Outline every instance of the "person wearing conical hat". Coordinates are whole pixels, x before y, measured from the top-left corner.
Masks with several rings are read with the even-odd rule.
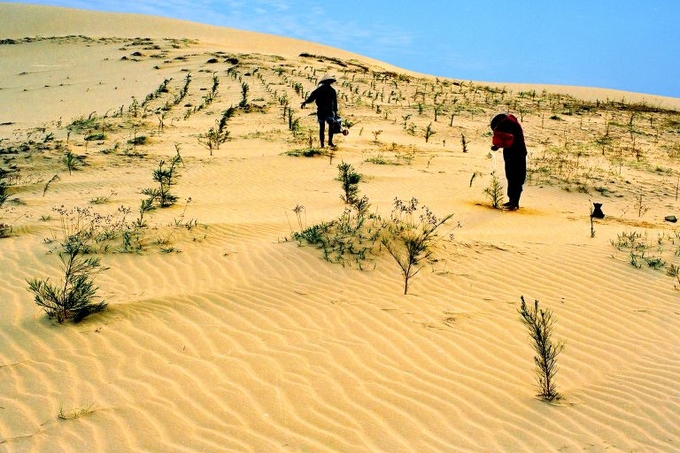
[[[338,106],[337,105],[337,94],[335,90],[331,85],[336,81],[335,77],[331,75],[326,75],[319,81],[319,85],[301,105],[301,108],[310,103],[315,102],[317,107],[317,117],[319,124],[319,137],[321,149],[325,144],[325,125],[328,124],[329,133],[328,134],[329,138],[328,142],[329,146],[334,147],[333,138],[333,130],[332,125],[337,115]]]
[[[497,115],[491,120],[490,127],[493,133],[491,150],[495,151],[502,147],[505,166],[505,171],[507,182],[507,193],[509,200],[507,203],[503,204],[503,208],[509,210],[515,210],[519,209],[519,202],[520,198],[526,178],[526,162],[527,150],[522,127],[516,117],[510,114],[501,113]]]

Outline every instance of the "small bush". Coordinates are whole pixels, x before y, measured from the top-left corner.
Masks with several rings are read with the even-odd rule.
[[[178,150],[177,154],[173,158],[167,167],[164,160],[159,161],[158,167],[153,171],[153,178],[158,184],[158,188],[148,188],[143,190],[142,193],[148,196],[151,203],[157,202],[161,208],[169,207],[177,201],[177,197],[170,193],[170,188],[176,184],[176,180],[179,176],[178,166],[182,160]]]
[[[95,133],[93,134],[88,135],[84,138],[85,140],[86,141],[102,141],[106,139],[106,134],[104,133]]]
[[[9,189],[10,185],[8,181],[9,177],[12,172],[11,171],[0,168],[0,208],[9,197]]]
[[[148,144],[149,140],[147,136],[139,136],[129,139],[127,143],[134,146],[143,145]]]
[[[424,132],[425,142],[428,143],[430,138],[434,135],[436,134],[436,133],[432,127],[432,123],[430,123],[425,129],[424,127]]]
[[[306,148],[304,149],[298,149],[287,151],[284,154],[288,156],[297,157],[311,157],[322,156],[325,154],[322,150],[314,148]]]
[[[439,239],[438,228],[450,219],[454,214],[448,215],[441,219],[437,218],[426,206],[421,207],[422,214],[416,219],[415,213],[418,209],[418,200],[413,198],[407,203],[395,198],[394,206],[390,219],[383,221],[381,242],[400,267],[404,283],[404,295],[408,293],[410,279],[420,272],[425,264],[433,262],[433,256],[435,245]]]
[[[343,162],[338,165],[339,174],[337,179],[341,182],[343,193],[341,197],[344,202],[351,205],[357,201],[359,192],[358,185],[362,178],[362,175],[356,172],[352,165],[348,163]]]
[[[249,85],[245,82],[244,81],[241,85],[241,92],[242,98],[240,104],[239,102],[239,107],[244,108],[248,106],[248,94],[250,89]]]
[[[322,250],[324,259],[329,262],[355,266],[360,269],[364,269],[364,263],[377,253],[377,247],[381,230],[380,219],[376,216],[368,214],[369,200],[365,196],[350,207],[346,207],[341,216],[335,220],[318,224],[307,228],[303,228],[300,212],[302,207],[298,206],[295,211],[298,216],[298,224],[301,230],[292,234],[292,238],[302,245],[306,244],[314,246]]]
[[[82,166],[81,157],[73,153],[69,150],[67,150],[64,155],[62,159],[63,162],[67,168],[70,175],[72,172],[78,170]]]
[[[0,238],[6,238],[10,236],[13,230],[13,229],[12,225],[7,224],[3,223],[0,223]]]
[[[60,408],[57,417],[61,420],[71,420],[79,418],[90,414],[94,412],[94,403],[92,403],[85,407],[80,407],[78,408],[74,407],[71,412],[66,412],[63,407],[63,404]]]
[[[501,207],[501,203],[503,199],[504,188],[500,180],[497,176],[495,171],[491,173],[491,179],[488,187],[484,189],[484,193],[490,201],[491,205],[494,209],[498,209]]]
[[[67,126],[67,130],[71,132],[80,133],[93,130],[99,129],[101,125],[100,121],[96,115],[93,111],[87,118],[83,117],[78,118],[73,121]]]
[[[519,312],[521,321],[529,331],[535,353],[534,361],[536,368],[537,381],[539,389],[539,397],[545,401],[552,402],[560,399],[561,395],[557,392],[554,381],[557,371],[556,358],[562,351],[564,347],[564,342],[553,343],[552,336],[555,319],[551,310],[539,308],[539,301],[536,300],[533,307],[527,305],[522,295]]]
[[[27,281],[29,291],[33,293],[36,304],[42,308],[50,319],[55,319],[58,323],[62,323],[69,319],[78,322],[91,314],[103,311],[107,305],[105,301],[93,302],[98,288],[93,284],[92,275],[100,269],[100,260],[96,257],[85,257],[89,249],[80,234],[76,233],[67,237],[61,245],[62,249],[59,253],[63,275],[62,281],[57,285],[50,284],[49,279],[32,279]]]

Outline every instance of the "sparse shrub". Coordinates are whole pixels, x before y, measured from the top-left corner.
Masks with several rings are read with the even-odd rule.
[[[220,83],[219,78],[216,73],[213,73],[213,77],[212,78],[213,82],[210,93],[209,98],[211,102],[216,96],[218,88]]]
[[[116,193],[112,191],[108,196],[104,197],[105,196],[100,196],[90,199],[90,203],[95,205],[108,203],[111,199],[111,197]]]
[[[12,233],[13,229],[12,225],[4,223],[0,223],[0,238],[5,238],[9,237]]]
[[[179,149],[177,149],[177,153],[167,166],[164,160],[160,160],[158,167],[153,172],[153,180],[158,183],[158,188],[146,188],[141,192],[148,196],[151,203],[156,202],[162,208],[168,207],[176,203],[177,197],[169,192],[171,187],[176,184],[176,181],[179,176],[178,166],[182,161],[181,157],[179,153]]]
[[[371,163],[377,165],[388,165],[392,164],[394,165],[398,165],[398,162],[386,159],[382,153],[380,153],[376,156],[369,157],[365,159],[365,162]]]
[[[346,208],[338,219],[329,222],[325,222],[303,229],[300,215],[304,207],[297,205],[294,211],[298,217],[299,232],[292,233],[292,238],[301,245],[306,244],[312,245],[322,250],[324,259],[333,263],[340,263],[344,265],[354,265],[363,270],[365,261],[369,260],[376,253],[376,246],[379,242],[381,227],[379,218],[367,213],[369,205],[368,198],[364,196],[353,205]]]
[[[226,132],[226,127],[228,120],[232,118],[234,115],[236,111],[236,110],[233,106],[228,108],[228,109],[224,111],[218,123],[218,133],[223,134],[225,130]]]
[[[136,229],[146,228],[147,224],[144,217],[146,213],[154,211],[156,208],[154,204],[154,200],[150,198],[146,198],[141,200],[138,212],[139,212],[139,217],[133,221],[131,227],[126,229],[126,233],[128,233],[128,236],[123,238],[124,245],[123,246],[123,251],[130,250],[127,246],[131,244],[132,235]]]
[[[93,302],[98,288],[93,284],[92,275],[101,270],[100,260],[96,257],[86,257],[90,250],[85,236],[82,231],[77,231],[66,237],[58,254],[63,272],[63,277],[60,284],[54,285],[49,282],[49,278],[45,279],[31,279],[27,281],[29,291],[33,293],[36,304],[42,308],[50,319],[54,319],[60,324],[70,319],[77,322],[92,314],[103,311],[107,305],[104,301]]]
[[[289,110],[288,119],[288,127],[289,129],[293,134],[295,137],[300,132],[301,128],[300,122],[300,118],[295,118],[292,113],[292,110]]]
[[[0,168],[0,208],[9,197],[9,189],[10,185],[8,181],[11,171]]]
[[[440,239],[437,229],[451,218],[453,213],[439,219],[425,206],[421,207],[422,214],[416,218],[416,213],[418,209],[418,200],[413,198],[407,203],[395,198],[393,210],[389,219],[383,222],[382,229],[381,242],[400,267],[404,283],[404,295],[408,293],[410,279],[420,272],[424,265],[434,262],[433,257],[436,242]]]
[[[55,174],[46,184],[44,187],[43,192],[43,198],[47,192],[49,188],[52,183],[59,180],[60,179],[58,175]]]
[[[323,151],[317,148],[313,148],[309,147],[311,148],[297,149],[291,150],[284,152],[285,155],[295,157],[313,157],[325,155]]]
[[[597,146],[601,148],[602,152],[602,155],[605,155],[607,147],[612,145],[611,144],[613,143],[613,139],[610,135],[606,134],[597,137],[594,142]]]
[[[351,205],[357,201],[359,192],[358,185],[362,178],[361,174],[357,173],[352,165],[348,163],[343,162],[338,165],[339,174],[337,179],[341,182],[343,193],[341,197],[344,202]]]
[[[677,283],[676,287],[677,289],[680,285],[680,266],[672,264],[671,264],[667,270],[667,275],[676,279]]]
[[[595,209],[591,208],[590,213],[589,219],[590,223],[590,236],[591,238],[595,238],[596,234],[595,227],[594,218],[593,214],[594,210]]]
[[[136,136],[131,139],[128,140],[127,143],[134,146],[138,146],[148,144],[149,140],[147,136]]]
[[[631,249],[629,256],[629,261],[632,266],[639,269],[643,266],[640,262],[641,255],[639,255],[633,251]]]
[[[179,93],[175,97],[174,101],[175,105],[179,105],[184,99],[188,94],[190,84],[192,79],[191,78],[191,74],[192,73],[188,72],[185,78],[185,82]]]
[[[628,261],[630,265],[638,269],[642,268],[646,264],[650,269],[659,270],[666,268],[668,275],[672,276],[677,269],[677,265],[671,262],[670,265],[667,259],[671,260],[680,255],[680,247],[677,246],[677,241],[680,237],[680,233],[675,232],[675,235],[659,234],[655,244],[646,234],[633,231],[629,233],[625,232],[617,235],[616,240],[610,240],[611,243],[618,251],[627,253]],[[676,248],[675,253],[672,249],[666,249],[666,244]]]
[[[240,104],[239,102],[239,107],[244,108],[248,106],[248,100],[247,100],[250,87],[249,86],[245,81],[241,85],[241,92],[242,98]]]
[[[63,406],[64,405],[60,406],[59,412],[57,416],[60,420],[71,420],[79,418],[90,414],[94,412],[94,403],[92,403],[86,407],[80,407],[78,408],[74,407],[71,412],[65,412]]]
[[[664,268],[666,264],[665,260],[659,256],[644,256],[644,254],[643,253],[643,257],[649,267],[656,270]]]
[[[555,319],[551,310],[539,308],[539,301],[536,300],[533,307],[527,305],[522,295],[519,311],[521,321],[528,330],[535,353],[534,360],[539,391],[538,396],[545,401],[552,402],[560,399],[561,395],[557,392],[554,380],[558,370],[556,362],[557,357],[565,347],[563,342],[553,343],[552,336]]]
[[[403,122],[402,126],[404,129],[405,130],[407,129],[408,121],[412,116],[412,114],[407,114],[403,116],[402,115]]]
[[[646,246],[645,241],[642,234],[638,232],[633,231],[629,233],[625,232],[617,235],[616,241],[612,240],[610,241],[612,245],[621,251],[627,249],[631,249],[635,251],[645,250]]]
[[[70,176],[74,170],[78,170],[82,165],[80,158],[69,150],[67,150],[63,156],[62,161],[66,166]]]
[[[424,128],[424,132],[425,142],[428,143],[430,138],[437,133],[432,129],[432,122],[431,124],[430,122],[426,128]]]
[[[328,231],[330,225],[327,223],[322,222],[322,223],[311,226],[312,227],[303,228],[298,232],[292,232],[292,238],[301,243],[304,242],[309,244],[323,247],[326,242],[324,236]]]
[[[78,118],[72,121],[66,128],[70,132],[80,133],[99,129],[100,124],[95,113],[97,112],[92,112],[87,118],[83,117]]]
[[[94,133],[88,135],[83,139],[86,141],[102,141],[106,139],[106,134],[104,133]]]
[[[641,217],[652,208],[646,204],[642,194],[640,194],[636,199],[635,204],[635,208],[638,213],[638,217]]]
[[[494,209],[498,209],[501,207],[501,203],[503,199],[504,188],[500,180],[497,176],[495,170],[491,174],[491,179],[489,183],[489,186],[484,189],[484,193],[490,201],[491,205]]]
[[[217,129],[214,127],[209,129],[209,131],[204,134],[199,135],[198,140],[200,144],[209,150],[210,156],[213,156],[213,150],[218,150],[221,144],[228,140],[229,135],[229,131],[224,128],[220,129],[222,125],[218,125]]]
[[[192,229],[198,225],[198,220],[194,219],[185,220],[185,216],[189,205],[192,201],[191,196],[185,200],[185,204],[182,212],[179,217],[173,220],[173,227],[185,227],[188,231]]]

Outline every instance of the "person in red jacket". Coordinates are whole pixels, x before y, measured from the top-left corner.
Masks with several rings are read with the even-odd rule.
[[[498,114],[491,121],[490,126],[493,132],[492,145],[491,149],[495,151],[502,147],[505,166],[505,171],[507,182],[507,193],[509,201],[503,205],[504,209],[515,210],[519,209],[519,202],[526,178],[526,163],[527,149],[525,143],[522,127],[516,117],[510,114]]]
[[[333,138],[334,133],[332,125],[336,118],[338,109],[336,90],[330,85],[336,81],[335,77],[327,75],[322,78],[319,82],[319,86],[315,89],[301,105],[302,109],[308,103],[315,102],[317,106],[317,117],[319,124],[319,137],[321,149],[324,147],[325,135],[325,125],[328,124],[329,134],[329,146],[334,147]]]

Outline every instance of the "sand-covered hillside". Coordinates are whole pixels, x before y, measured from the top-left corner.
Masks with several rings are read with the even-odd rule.
[[[311,43],[160,18],[0,3],[0,304],[0,452],[132,451],[283,452],[680,452],[677,382],[680,371],[680,227],[672,220],[680,214],[680,100],[585,88],[488,84],[416,74],[354,54]],[[515,114],[523,126],[529,152],[527,178],[519,211],[503,211],[505,178],[501,151],[491,152],[489,122],[498,111]],[[545,402],[535,369],[533,341],[520,319],[521,299],[555,317],[549,339],[558,352],[551,382],[558,397]],[[335,75],[341,117],[349,135],[336,137],[337,148],[320,148],[313,106],[299,107],[324,75]],[[65,294],[91,302],[91,311],[44,309],[38,304]],[[591,219],[592,203],[601,203],[605,218]],[[410,257],[404,245],[421,245]]]

